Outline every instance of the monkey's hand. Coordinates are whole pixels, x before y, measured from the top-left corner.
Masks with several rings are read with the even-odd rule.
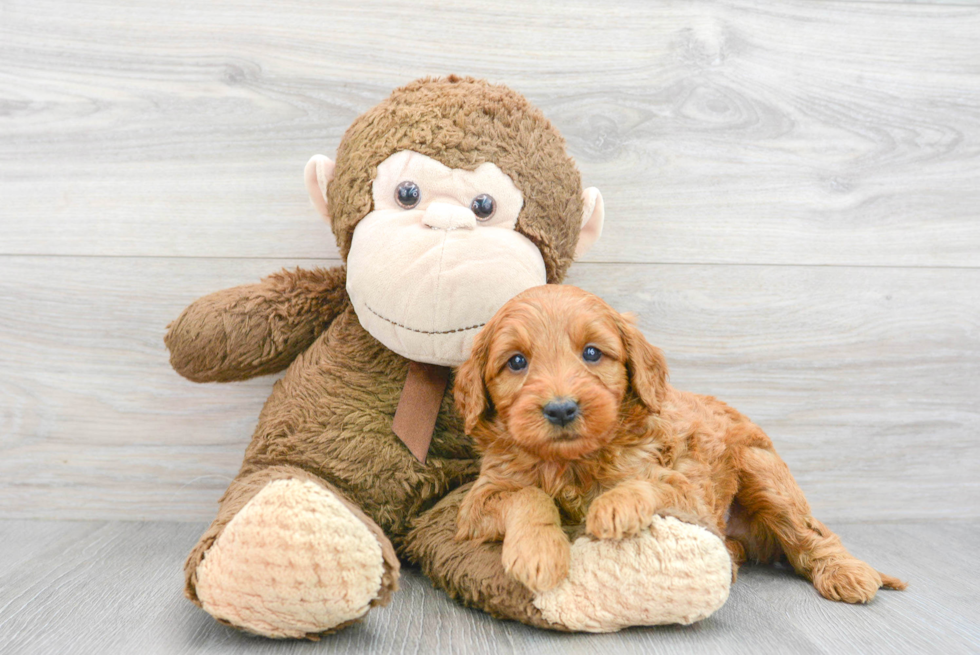
[[[242,380],[282,370],[312,343],[341,312],[349,302],[345,288],[346,272],[342,266],[329,269],[282,271],[267,277],[257,284],[240,286],[207,295],[194,302],[169,326],[164,341],[171,354],[170,363],[178,373],[195,382]]]

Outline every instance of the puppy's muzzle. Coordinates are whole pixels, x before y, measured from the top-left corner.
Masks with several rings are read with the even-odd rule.
[[[542,407],[542,411],[547,421],[552,424],[560,427],[564,427],[573,422],[580,415],[580,409],[578,403],[572,399],[564,398],[557,398],[550,401]]]

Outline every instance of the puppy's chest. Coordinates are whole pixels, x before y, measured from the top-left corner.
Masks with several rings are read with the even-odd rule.
[[[574,490],[570,488],[561,489],[558,496],[554,496],[561,515],[562,523],[566,525],[576,525],[584,522],[591,502],[598,496],[600,492],[589,490],[584,493],[578,490]]]
[[[599,480],[589,476],[583,476],[581,471],[566,470],[540,480],[540,487],[553,498],[561,514],[562,522],[567,525],[580,523],[584,522],[589,506],[609,485],[603,485]]]
[[[647,448],[618,451],[612,457],[589,459],[539,468],[536,482],[538,486],[554,499],[561,514],[563,525],[576,525],[584,522],[590,505],[598,496],[625,481],[651,478],[653,470],[663,466],[663,458],[659,445],[653,443]]]

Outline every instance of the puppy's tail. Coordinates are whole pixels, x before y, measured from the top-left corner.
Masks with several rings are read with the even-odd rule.
[[[884,574],[879,571],[879,575],[882,581],[882,587],[887,589],[898,590],[906,590],[908,583],[897,578]]]

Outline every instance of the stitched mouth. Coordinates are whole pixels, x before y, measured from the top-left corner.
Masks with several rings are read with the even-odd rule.
[[[397,327],[417,333],[432,335],[444,335],[462,332],[482,328],[486,323],[477,324],[472,326],[442,331],[427,331],[414,328],[407,326],[392,320],[382,315],[365,302],[365,307],[373,314],[379,318]]]

